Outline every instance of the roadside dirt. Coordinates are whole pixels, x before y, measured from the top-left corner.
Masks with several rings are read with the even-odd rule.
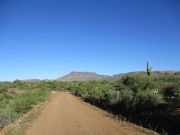
[[[143,135],[147,134],[147,132],[145,133],[143,129],[124,122],[120,122],[112,118],[107,116],[107,113],[82,101],[76,97],[67,92],[54,92],[51,97],[51,98],[44,108],[44,109],[41,114],[31,125],[28,129],[27,131],[27,135]]]

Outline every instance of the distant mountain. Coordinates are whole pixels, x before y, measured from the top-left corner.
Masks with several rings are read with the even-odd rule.
[[[56,80],[65,81],[83,81],[94,80],[98,80],[112,78],[109,76],[103,75],[99,75],[93,72],[73,72],[69,73],[69,74],[59,78]]]
[[[154,71],[153,74],[155,77],[166,76],[173,76],[180,77],[180,71]],[[123,73],[112,76],[113,79],[120,79],[124,76],[130,75],[128,76],[135,75],[146,75],[146,72],[142,71],[139,71],[135,72]]]
[[[147,72],[142,71],[132,72],[126,73],[122,73],[115,75],[111,76],[105,75],[100,75],[93,72],[74,72],[76,71],[69,73],[69,74],[59,78],[56,80],[63,81],[80,81],[97,80],[103,80],[116,79],[120,79],[124,76],[130,75],[128,76],[135,75],[144,75],[145,77],[146,73]],[[153,74],[155,77],[166,76],[173,76],[180,77],[180,71],[154,71]]]
[[[153,73],[157,76],[175,76],[180,77],[180,71],[156,71]]]

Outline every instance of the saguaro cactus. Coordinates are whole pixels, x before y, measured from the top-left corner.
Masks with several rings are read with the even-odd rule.
[[[148,62],[147,63],[147,75],[150,76],[151,76],[152,72],[152,68]]]

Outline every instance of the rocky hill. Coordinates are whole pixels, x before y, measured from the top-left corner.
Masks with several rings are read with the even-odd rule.
[[[65,81],[81,81],[96,80],[107,79],[111,77],[109,76],[103,75],[99,75],[93,72],[73,72],[69,73],[69,74],[59,78],[56,80]]]

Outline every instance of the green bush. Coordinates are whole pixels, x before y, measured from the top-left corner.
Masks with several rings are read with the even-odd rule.
[[[8,92],[8,86],[4,85],[0,87],[0,93],[3,93]]]
[[[0,110],[0,128],[2,128],[8,124],[15,121],[18,117],[19,116],[17,112],[15,112],[9,105],[8,107],[1,109]]]
[[[30,109],[36,104],[39,102],[44,101],[46,98],[49,92],[47,91],[49,90],[43,89],[45,90],[41,89],[40,89],[38,90],[34,90],[32,93],[31,91],[21,95],[17,97],[16,97],[13,107],[16,112],[20,113],[24,113],[28,111]]]
[[[179,89],[175,92],[174,103],[174,104],[176,108],[180,108],[180,89]]]
[[[163,92],[164,91],[163,95],[164,93],[164,97],[168,104],[169,103],[172,107],[172,108],[176,109],[176,108],[180,107],[180,85],[178,84],[174,84],[176,85],[170,85],[164,88]]]
[[[106,98],[107,96],[107,100],[109,104],[114,104],[118,103],[121,99],[120,98],[120,91],[119,91],[112,90],[108,92]]]
[[[137,105],[137,106],[141,106],[146,107],[151,106],[149,107],[155,106],[164,102],[163,101],[162,95],[158,94],[159,93],[154,93],[154,91],[152,90],[148,90],[150,91],[141,91],[136,94],[135,101]]]

